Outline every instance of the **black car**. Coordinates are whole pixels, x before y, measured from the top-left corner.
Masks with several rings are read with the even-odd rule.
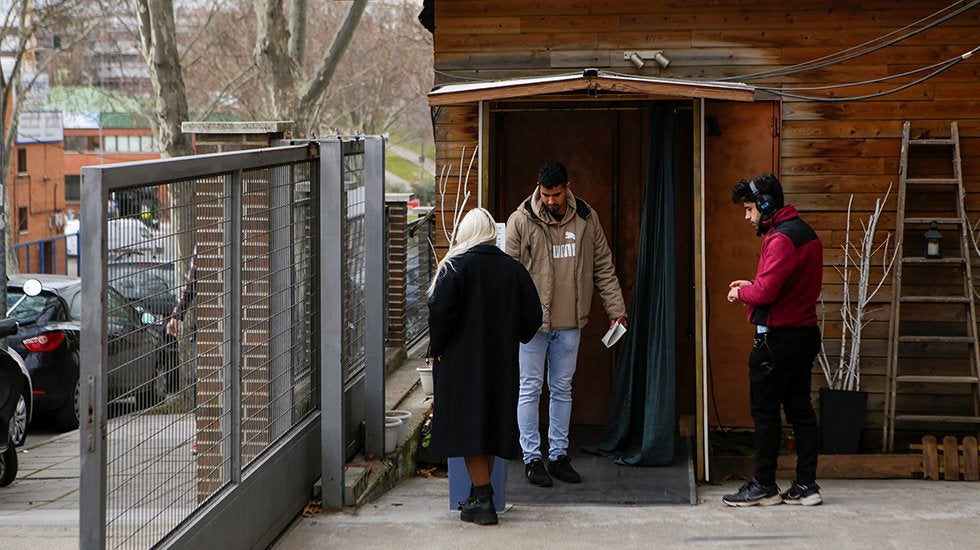
[[[17,373],[20,379],[21,393],[16,397],[16,402],[10,422],[10,442],[16,447],[23,446],[26,441],[27,428],[32,416],[33,407],[32,390],[32,383],[29,372],[19,354],[5,349],[0,349],[0,370],[6,370],[7,374]]]
[[[111,286],[132,304],[149,312],[160,319],[168,317],[172,312],[177,299],[176,292],[174,265],[170,263],[131,261],[113,261],[106,265],[107,278]]]
[[[8,283],[8,316],[17,320],[20,326],[18,334],[8,339],[9,346],[21,355],[32,377],[35,417],[49,415],[57,428],[63,430],[76,429],[80,423],[78,410],[80,361],[79,353],[81,308],[81,280],[77,277],[43,274],[10,275]],[[132,305],[113,288],[107,290],[108,364],[106,380],[110,401],[135,397],[140,408],[156,404],[164,399],[166,389],[161,349],[163,340],[162,328],[151,313],[142,311]],[[36,296],[26,296],[22,286],[28,279],[38,279],[42,284],[42,292]]]
[[[167,390],[176,391],[180,386],[179,350],[177,340],[163,329],[172,316],[177,300],[177,279],[173,263],[162,263],[155,261],[142,261],[131,256],[120,260],[110,261],[106,266],[107,278],[110,286],[116,289],[129,303],[137,308],[152,313],[160,324],[163,331],[163,348],[162,353],[167,366]]]

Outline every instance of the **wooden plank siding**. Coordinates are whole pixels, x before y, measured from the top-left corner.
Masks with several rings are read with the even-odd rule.
[[[434,81],[439,84],[568,73],[591,67],[618,73],[689,79],[721,79],[780,68],[827,56],[905,27],[949,5],[948,0],[871,0],[858,3],[840,0],[779,1],[775,0],[450,0],[435,0]],[[829,103],[782,98],[779,168],[789,203],[795,204],[825,242],[825,347],[833,355],[839,347],[841,286],[836,267],[840,265],[848,201],[852,195],[852,239],[860,240],[860,219],[866,219],[876,201],[892,186],[886,212],[879,225],[879,236],[894,232],[902,123],[911,120],[913,137],[928,132],[933,136],[948,136],[950,121],[958,120],[968,211],[974,223],[980,216],[980,54],[922,83],[889,95],[866,100]],[[977,46],[980,33],[980,8],[974,8],[938,26],[873,53],[821,69],[746,83],[761,87],[802,87],[854,82],[896,75],[957,56]],[[887,283],[879,292],[862,344],[863,388],[871,393],[862,446],[870,451],[880,448],[891,288]],[[468,156],[478,143],[478,105],[474,104],[434,107],[438,173],[447,172],[447,201],[451,204],[458,183],[460,155]],[[919,384],[902,404],[916,411],[963,400],[969,409],[968,396]],[[830,98],[864,95],[890,89],[915,77],[904,77],[894,82],[799,93]],[[622,57],[628,50],[662,50],[672,63],[664,70],[651,61],[640,71]],[[918,425],[897,433],[899,442],[921,438]],[[947,354],[941,345],[922,345],[923,353]],[[815,389],[826,384],[818,368],[814,374]],[[946,245],[955,247],[955,235],[948,231]],[[915,307],[906,307],[903,314],[916,319]],[[475,205],[476,179],[469,183]],[[948,321],[964,320],[951,310]],[[919,239],[913,232],[906,235],[907,242]]]

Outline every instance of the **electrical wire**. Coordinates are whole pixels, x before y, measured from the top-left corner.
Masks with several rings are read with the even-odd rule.
[[[779,88],[775,88],[757,87],[756,89],[768,92],[779,96],[811,101],[822,102],[838,102],[855,101],[880,97],[892,94],[906,89],[923,82],[942,72],[958,64],[971,56],[977,49],[975,49],[949,62],[944,66],[927,75],[893,89],[859,96],[826,98],[784,92]]]
[[[780,87],[779,90],[784,91],[815,91],[857,86],[882,82],[889,80],[900,78],[936,68],[955,62],[961,61],[980,50],[980,45],[969,52],[934,64],[898,74],[864,81],[822,86],[806,87]]]
[[[974,0],[950,13],[912,32],[884,42],[878,45],[863,51],[855,51],[895,35],[931,19],[965,1],[960,0],[911,24],[853,47],[822,57],[780,69],[729,77],[713,79],[719,81],[743,81],[771,77],[784,76],[817,69],[836,64],[869,54],[899,42],[936,26],[980,4],[980,0]]]
[[[444,76],[461,80],[465,80],[481,82],[491,82],[494,80],[490,79],[479,78],[457,75],[439,70],[435,69],[434,73]]]

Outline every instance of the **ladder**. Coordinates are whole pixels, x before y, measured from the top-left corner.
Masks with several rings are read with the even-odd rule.
[[[903,124],[898,202],[896,216],[896,236],[912,235],[912,243],[936,222],[938,227],[954,228],[958,234],[958,250],[940,258],[926,258],[921,255],[910,255],[912,246],[906,246],[904,237],[898,240],[898,258],[893,280],[892,310],[889,325],[889,340],[883,435],[883,448],[890,453],[894,450],[896,423],[914,423],[921,425],[980,425],[980,349],[978,345],[973,281],[970,261],[972,246],[968,233],[972,228],[966,214],[965,193],[962,179],[958,127],[956,122],[951,122],[949,139],[924,136],[910,139],[910,122]],[[907,413],[898,405],[898,397],[915,395],[911,384],[939,391],[966,393],[967,389],[972,396],[972,415],[961,411],[949,412],[944,408]],[[914,201],[913,213],[907,210],[907,191],[916,192],[944,193],[956,202],[955,217],[935,217],[943,209],[953,209],[936,201]],[[958,350],[962,356],[933,358],[916,353],[940,348]],[[903,292],[903,269],[911,280],[916,277],[917,285],[910,284],[909,294]],[[962,291],[945,288],[941,285],[962,278]],[[910,162],[930,163],[926,170],[910,170]],[[947,154],[952,160],[951,176],[941,164]],[[916,311],[916,317],[907,314],[908,320],[902,321],[903,308]],[[967,326],[951,331],[955,319],[959,319]],[[937,165],[945,169],[936,174]],[[954,308],[962,308],[953,315]]]

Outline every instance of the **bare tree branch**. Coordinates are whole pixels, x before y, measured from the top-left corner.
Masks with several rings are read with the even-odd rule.
[[[289,26],[290,34],[288,46],[289,56],[293,58],[299,67],[304,67],[306,55],[306,31],[307,9],[307,0],[293,0],[292,7],[289,18]]]
[[[325,91],[333,76],[344,52],[349,44],[359,21],[367,5],[367,0],[355,0],[346,15],[340,29],[335,36],[326,56],[324,56],[311,77],[299,91],[297,108],[300,113],[309,108]]]
[[[860,390],[860,358],[863,328],[871,321],[864,319],[875,310],[869,310],[868,306],[887,279],[897,259],[897,243],[891,254],[888,253],[891,235],[887,234],[883,243],[875,245],[877,226],[890,193],[890,185],[883,198],[876,199],[875,207],[866,224],[862,219],[861,224],[863,232],[861,242],[857,246],[850,240],[852,195],[848,204],[843,250],[843,267],[836,269],[841,276],[843,285],[842,303],[840,308],[841,322],[840,350],[837,359],[837,366],[833,368],[822,343],[818,360],[830,388],[855,391]],[[883,252],[882,274],[869,293],[872,259],[879,252]],[[855,269],[857,277],[857,291],[855,300],[851,300],[851,274]],[[821,307],[821,327],[825,322],[825,309]]]

